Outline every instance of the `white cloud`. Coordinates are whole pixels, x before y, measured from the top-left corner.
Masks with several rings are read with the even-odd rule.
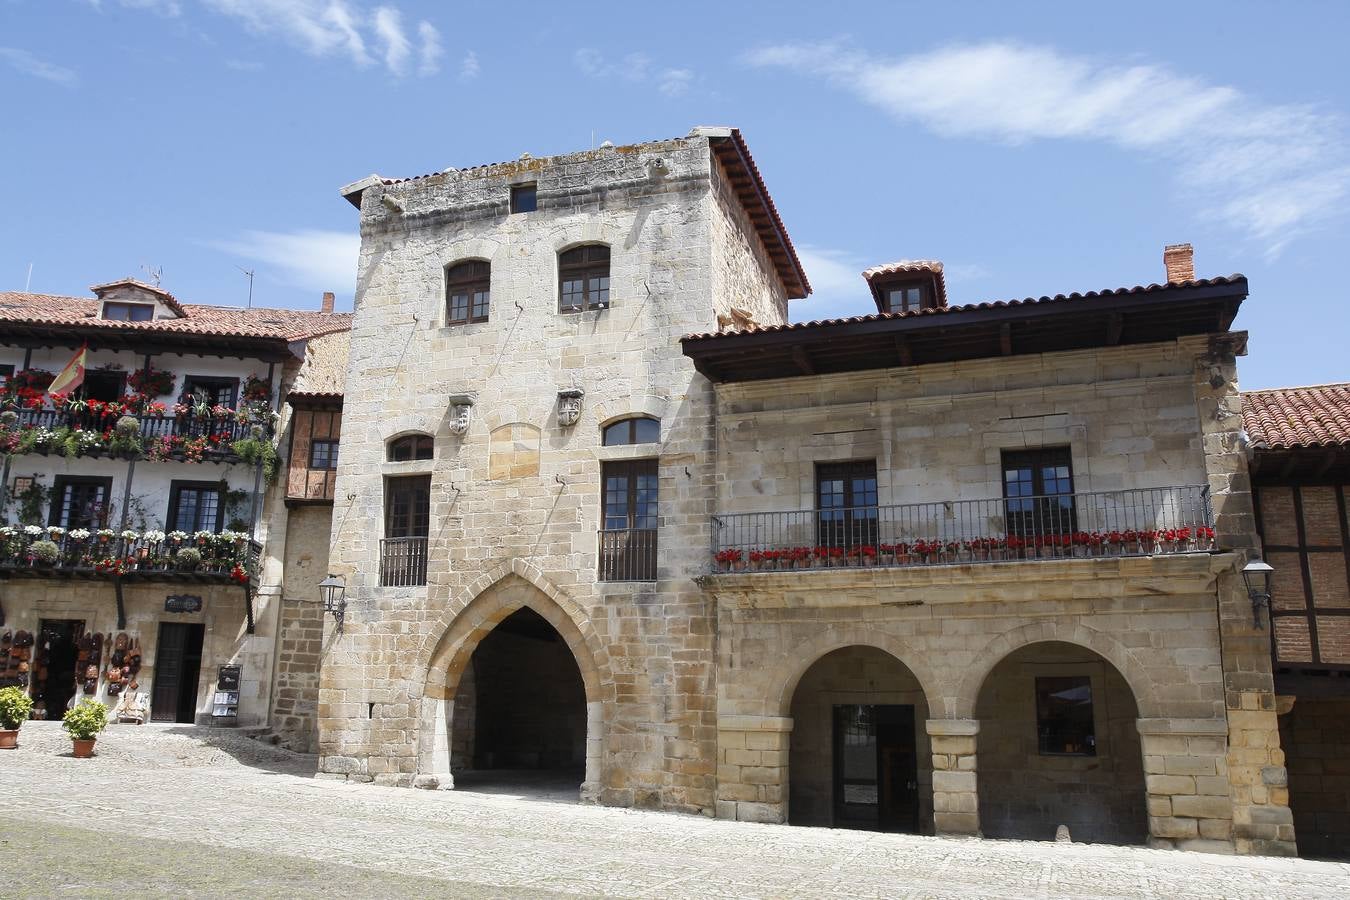
[[[480,64],[477,56],[474,51],[468,51],[460,63],[459,77],[461,81],[469,81],[477,78],[480,73]]]
[[[443,54],[439,31],[427,21],[421,21],[418,26],[418,33],[420,41],[418,74],[423,77],[431,76],[439,72],[440,66],[440,60]],[[477,72],[477,61],[472,52],[468,55],[473,59],[475,76]]]
[[[167,17],[175,17],[180,16],[182,11],[181,6],[176,0],[118,0],[121,6],[132,9],[140,9],[152,11]]]
[[[260,278],[271,278],[282,283],[312,292],[334,291],[340,294],[349,294],[354,290],[361,237],[355,233],[309,229],[287,232],[248,230],[231,240],[210,241],[205,244],[254,265]]]
[[[658,80],[658,88],[661,93],[669,97],[679,96],[686,92],[693,78],[693,73],[690,69],[676,68],[662,70]]]
[[[1306,106],[1267,104],[1229,86],[1214,85],[1153,64],[1107,64],[1047,48],[1007,42],[952,46],[908,57],[877,58],[838,43],[774,45],[753,51],[746,58],[750,65],[790,69],[827,78],[899,119],[921,123],[941,136],[1021,143],[1037,140],[1097,141],[1145,153],[1175,164],[1177,182],[1202,215],[1233,223],[1275,255],[1292,238],[1341,210],[1350,187],[1350,156],[1345,152],[1342,122]]]
[[[846,252],[808,245],[798,248],[798,255],[812,288],[813,297],[828,300],[846,297],[865,297],[867,289],[861,274],[865,264],[855,256]]]
[[[374,29],[383,46],[385,63],[388,69],[397,76],[406,73],[408,61],[411,55],[411,43],[402,28],[400,12],[394,8],[383,6],[376,9],[373,17]]]
[[[0,61],[7,64],[19,73],[66,86],[73,86],[79,79],[74,70],[44,61],[25,50],[9,47],[0,47]]]
[[[679,96],[687,91],[695,76],[692,70],[684,68],[668,68],[656,69],[650,56],[641,52],[631,52],[616,60],[612,60],[595,48],[581,48],[573,53],[573,62],[582,73],[592,78],[621,80],[633,83],[654,83],[658,91],[669,97]]]
[[[248,72],[255,72],[262,71],[265,67],[263,63],[251,60],[229,59],[225,61],[226,67],[235,71]]]

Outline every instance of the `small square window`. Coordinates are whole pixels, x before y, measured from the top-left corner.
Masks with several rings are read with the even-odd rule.
[[[311,443],[310,460],[310,468],[328,470],[337,468],[337,460],[338,442],[334,440],[316,440]]]
[[[1091,679],[1087,676],[1036,677],[1035,682],[1039,754],[1044,755],[1068,755],[1095,756],[1096,752]]]
[[[531,212],[537,210],[537,187],[535,183],[512,186],[510,193],[510,209],[511,213]]]

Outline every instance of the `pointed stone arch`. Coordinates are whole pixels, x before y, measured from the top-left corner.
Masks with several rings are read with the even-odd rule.
[[[579,669],[586,694],[587,722],[586,773],[582,797],[598,795],[605,714],[613,695],[613,680],[609,674],[607,655],[585,612],[563,591],[546,578],[540,570],[523,559],[512,559],[489,571],[464,588],[439,616],[418,651],[414,678],[423,685],[419,742],[419,773],[450,781],[450,736],[458,681],[478,645],[501,621],[524,607],[541,615],[562,637]]]

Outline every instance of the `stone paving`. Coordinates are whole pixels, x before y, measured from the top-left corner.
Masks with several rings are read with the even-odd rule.
[[[500,793],[395,789],[314,778],[314,759],[254,742],[237,733],[211,729],[113,726],[100,739],[95,760],[74,760],[56,722],[24,725],[19,750],[0,753],[0,892],[6,896],[400,896],[544,897],[551,896],[678,897],[1236,897],[1325,898],[1350,896],[1350,865],[1270,858],[1237,858],[1137,848],[928,838],[718,821],[670,814],[531,800]]]

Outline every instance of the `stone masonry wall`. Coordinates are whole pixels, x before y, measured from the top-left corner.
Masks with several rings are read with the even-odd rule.
[[[706,139],[694,138],[455,172],[365,191],[362,206],[363,238],[333,528],[333,570],[347,576],[349,604],[346,634],[327,637],[319,702],[323,769],[396,783],[448,773],[456,680],[476,641],[513,608],[529,604],[574,639],[595,679],[587,684],[588,743],[603,762],[590,789],[607,803],[712,810],[716,739],[712,606],[687,575],[706,561],[713,479],[710,389],[678,350],[680,335],[716,328],[710,223],[710,154]],[[653,457],[659,460],[660,555],[656,582],[603,583],[596,580],[602,463]],[[384,477],[415,473],[432,475],[429,583],[425,587],[381,588],[378,583]],[[590,240],[611,246],[610,309],[579,314],[558,313],[557,253]],[[466,258],[490,260],[492,301],[489,322],[448,328],[444,323],[443,268]],[[490,434],[517,424],[538,430],[537,467],[490,469]],[[661,418],[659,445],[601,447],[602,425],[635,413]],[[417,463],[385,463],[385,442],[411,430],[435,436],[435,459]],[[468,433],[458,438],[448,429],[448,397],[476,395]],[[566,428],[557,421],[557,391],[584,389],[581,421]],[[536,182],[538,211],[508,215],[509,185]]]

